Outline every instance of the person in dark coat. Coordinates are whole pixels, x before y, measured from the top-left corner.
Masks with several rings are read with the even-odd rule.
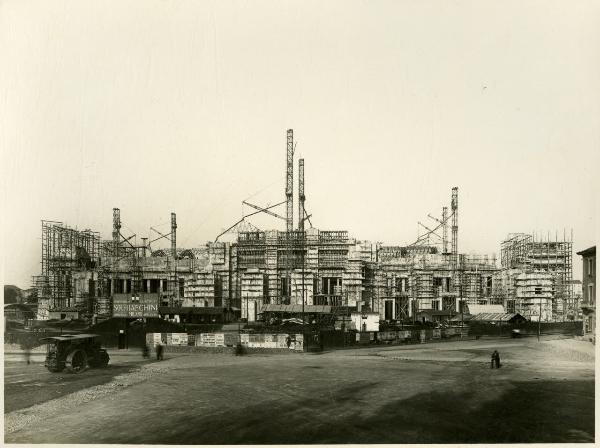
[[[163,347],[162,343],[159,343],[156,348],[156,352],[157,360],[163,360]]]
[[[493,367],[499,368],[500,364],[499,358],[499,354],[495,349],[491,356],[491,368],[495,368]]]

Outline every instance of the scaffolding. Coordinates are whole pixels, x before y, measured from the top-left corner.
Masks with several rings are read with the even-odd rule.
[[[87,311],[89,307],[89,300],[91,292],[86,293],[80,292],[74,287],[75,273],[87,271],[94,269],[98,266],[100,250],[100,233],[89,230],[79,230],[71,228],[61,222],[42,220],[41,257],[41,274],[33,277],[33,286],[37,291],[39,300],[45,303],[48,311],[76,308]]]
[[[560,240],[556,231],[553,239],[549,232],[545,237],[534,234],[516,233],[510,234],[501,244],[501,266],[504,271],[512,274],[504,277],[504,281],[508,282],[506,299],[524,302],[515,296],[515,290],[509,286],[514,282],[513,277],[521,273],[538,274],[542,283],[542,274],[549,275],[552,279],[551,297],[552,301],[552,316],[556,319],[564,316],[568,309],[574,307],[574,300],[572,280],[572,247],[573,235],[567,236],[566,231],[563,231],[563,236]]]

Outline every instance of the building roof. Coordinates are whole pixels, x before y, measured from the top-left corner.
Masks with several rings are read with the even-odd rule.
[[[484,313],[505,313],[503,305],[484,305],[468,304],[468,313],[472,315],[476,315]]]
[[[287,305],[271,304],[263,305],[261,312],[273,312],[294,313],[298,313],[327,314],[331,313],[333,307],[325,305],[304,305],[304,310],[302,305]]]
[[[523,317],[517,313],[482,313],[473,316],[470,320],[475,321],[488,321],[507,322],[511,320],[517,316]]]
[[[434,316],[451,316],[457,313],[452,310],[443,310],[423,309],[425,310],[421,310],[416,314],[424,314]]]
[[[591,256],[595,255],[596,251],[596,246],[593,246],[579,252],[577,252],[577,255],[586,256]]]

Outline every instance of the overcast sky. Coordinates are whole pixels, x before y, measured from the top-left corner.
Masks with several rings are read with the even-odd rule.
[[[110,238],[113,207],[120,207],[124,235],[149,236],[150,226],[167,231],[171,211],[177,212],[179,247],[200,247],[242,217],[244,198],[262,205],[284,200],[286,129],[294,128],[298,156],[305,157],[306,205],[315,227],[326,230],[347,229],[355,238],[405,245],[417,237],[417,222],[431,223],[426,214],[440,215],[442,206],[449,205],[452,186],[459,186],[459,251],[470,253],[499,253],[500,241],[510,232],[573,232],[576,252],[596,243],[598,222],[598,176],[600,136],[600,11],[595,1],[260,1],[4,1],[0,7],[1,127],[4,237],[2,253],[5,282],[28,288],[31,275],[39,274],[41,219],[58,220],[80,229],[91,228]],[[284,228],[284,222],[270,217],[249,220],[263,229]]]

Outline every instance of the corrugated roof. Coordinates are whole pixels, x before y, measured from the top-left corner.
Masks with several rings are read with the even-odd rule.
[[[503,305],[482,305],[470,304],[467,305],[469,314],[474,315],[485,313],[505,313]]]
[[[304,305],[304,311],[302,305],[287,305],[271,304],[267,304],[262,307],[262,312],[272,312],[295,313],[310,313],[327,314],[331,313],[331,306],[323,305]]]
[[[476,321],[508,321],[518,315],[514,313],[481,313],[473,316],[471,320]]]

